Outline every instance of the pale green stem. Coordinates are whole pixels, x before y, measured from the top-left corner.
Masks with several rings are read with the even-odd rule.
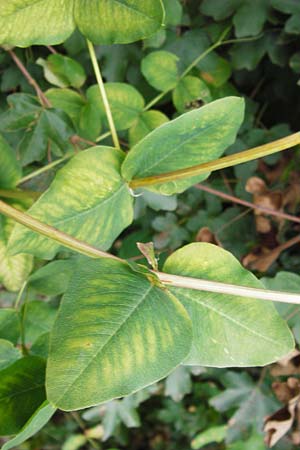
[[[73,152],[72,154],[68,154],[62,158],[61,158],[50,163],[25,176],[19,180],[18,185],[22,184],[30,180],[35,177],[40,175],[50,170],[56,166],[69,159],[73,156],[74,156]]]
[[[267,156],[280,151],[288,149],[296,145],[300,144],[300,131],[289,136],[242,152],[220,158],[216,160],[183,169],[143,178],[139,178],[131,180],[129,183],[130,188],[134,189],[147,186],[159,184],[182,179],[208,173],[240,164],[251,161],[255,159]]]
[[[178,78],[178,82],[184,78],[195,66],[209,54],[217,48],[223,45],[234,43],[246,42],[253,41],[259,39],[262,35],[257,36],[253,38],[248,38],[234,39],[223,41],[224,37],[228,34],[229,29],[227,28],[216,42],[207,49],[191,62],[191,63]],[[174,88],[163,91],[154,98],[145,106],[143,112],[148,110],[157,103]]]
[[[105,133],[104,133],[96,138],[96,141],[97,143],[105,139],[111,135],[111,132],[109,131]]]
[[[27,284],[27,281],[25,281],[22,286],[18,294],[14,307],[16,309],[18,309],[20,303],[25,289]]]
[[[171,286],[211,292],[215,292],[237,296],[245,297],[289,303],[300,304],[300,295],[293,294],[282,292],[270,291],[227,284],[218,282],[179,276],[165,273],[151,271],[158,277],[161,282],[167,286]],[[125,263],[125,261],[115,256],[100,250],[82,241],[80,241],[62,232],[35,219],[27,214],[20,211],[6,204],[0,200],[0,213],[4,214],[30,229],[58,242],[66,247],[90,257],[97,258],[104,257],[114,259]]]
[[[106,113],[114,144],[117,149],[120,149],[120,146],[115,126],[110,107],[106,93],[105,88],[100,69],[93,44],[87,39],[87,44],[94,71],[99,88],[102,99]]]
[[[31,198],[36,200],[41,195],[39,192],[31,191],[24,191],[12,190],[8,190],[0,189],[0,197],[4,198],[19,199],[19,200]]]

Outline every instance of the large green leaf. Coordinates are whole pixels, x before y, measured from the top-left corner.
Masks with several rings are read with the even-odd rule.
[[[0,218],[0,284],[3,284],[6,289],[10,291],[18,291],[26,280],[32,270],[33,260],[31,256],[22,254],[13,256],[8,253],[8,243],[14,224],[12,220],[2,216]]]
[[[10,435],[18,432],[41,404],[45,401],[45,388],[44,384],[45,370],[45,365],[44,360],[38,357],[32,356],[17,360],[16,362],[0,372],[0,377],[1,381],[0,388],[0,435]]]
[[[234,142],[238,130],[243,120],[244,108],[244,101],[237,97],[227,97],[211,103],[199,109],[191,111],[168,123],[161,126],[148,135],[130,150],[122,166],[122,174],[126,180],[147,177],[189,167],[215,159],[221,156],[225,149]],[[207,178],[210,173],[181,180],[150,186],[151,190],[170,195],[184,190],[194,184]]]
[[[73,6],[74,0],[6,0],[0,2],[0,44],[17,45],[15,46],[27,47],[31,45],[44,44],[42,45],[52,44],[52,45],[60,43],[64,40],[71,34],[75,27],[73,16]]]
[[[291,333],[286,324],[277,312],[273,304],[269,302],[253,299],[179,288],[171,288],[171,292],[179,298],[188,311],[193,322],[194,340],[191,352],[185,363],[190,364],[221,367],[232,366],[256,366],[265,365],[279,359],[293,349],[294,341]],[[257,288],[263,288],[262,283],[252,274],[242,267],[238,261],[228,252],[212,244],[200,243],[188,245],[177,251],[167,259],[164,268],[165,272],[181,275]]]
[[[104,44],[127,43],[143,39],[151,35],[161,27],[164,15],[164,11],[161,0],[75,0],[75,20],[82,34],[95,43]]]
[[[108,249],[122,230],[131,223],[133,215],[132,198],[126,185],[122,180],[120,174],[120,165],[123,159],[123,153],[110,147],[99,147],[91,148],[77,155],[58,172],[55,179],[49,188],[32,207],[29,211],[30,215],[75,237],[103,249]],[[59,244],[34,232],[18,224],[12,234],[10,242],[11,252],[15,254],[20,252],[33,254],[41,258],[52,259],[61,247]]]
[[[34,413],[16,436],[7,442],[2,446],[1,450],[9,450],[13,448],[18,448],[18,446],[38,432],[51,418],[55,412],[56,409],[51,405],[46,400]]]
[[[120,43],[128,43],[148,37],[161,27],[164,16],[164,11],[161,0],[121,0],[50,0],[6,0],[0,4],[0,44],[16,45],[22,47],[39,44],[48,45],[59,44],[68,38],[74,30],[77,23],[82,34],[95,43],[107,44]]]
[[[10,188],[15,187],[21,176],[21,168],[12,149],[3,137],[4,136],[0,135],[0,188]]]
[[[47,392],[49,401],[63,410],[79,409],[129,394],[164,377],[185,358],[189,351],[191,343],[191,330],[190,320],[180,302],[165,290],[157,286],[143,274],[134,271],[125,263],[113,260],[103,259],[96,260],[81,258],[61,305],[52,333],[47,371]]]

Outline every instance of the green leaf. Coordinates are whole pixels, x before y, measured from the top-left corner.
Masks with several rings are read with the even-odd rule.
[[[163,0],[163,3],[165,11],[165,21],[166,25],[175,26],[179,25],[181,23],[182,17],[183,8],[179,0]]]
[[[191,338],[190,320],[180,302],[165,290],[157,286],[143,274],[134,271],[125,263],[104,258],[97,260],[81,258],[61,305],[52,333],[47,372],[47,390],[49,401],[61,409],[65,410],[80,409],[132,393],[164,377],[184,359],[190,348]]]
[[[32,288],[41,294],[48,296],[54,296],[59,295],[65,292],[67,288],[68,284],[73,272],[74,262],[71,260],[57,260],[59,261],[54,261],[42,267],[32,274],[29,279],[29,287]]]
[[[198,101],[206,103],[210,101],[211,99],[210,91],[206,84],[200,79],[196,77],[192,76],[187,76],[180,80],[180,81],[174,90],[172,94],[173,102],[177,110],[181,113],[183,113],[190,109],[193,109],[193,107],[197,107],[197,103]]]
[[[100,146],[91,148],[73,157],[62,169],[57,172],[56,177],[48,189],[28,211],[30,215],[72,236],[104,250],[108,249],[116,238],[132,221],[133,216],[132,199],[127,186],[122,180],[120,174],[120,166],[123,159],[123,153],[113,148]],[[61,245],[18,224],[12,234],[10,241],[10,249],[13,254],[20,252],[33,254],[41,258],[52,259],[61,248]]]
[[[37,115],[41,112],[41,105],[36,97],[32,96],[28,94],[19,93],[7,96],[7,101],[9,106],[8,110],[1,114],[0,119],[0,129],[4,131],[9,132],[27,128],[32,122],[36,120]]]
[[[101,44],[105,44],[128,43],[149,37],[161,27],[164,17],[164,10],[161,0],[129,0],[95,0],[91,2],[90,0],[75,0],[74,9],[75,20],[82,34],[94,43]]]
[[[34,413],[15,437],[11,439],[2,446],[1,450],[9,450],[13,448],[18,448],[18,446],[27,440],[39,431],[52,417],[56,410],[52,405],[50,405],[48,401],[44,401],[41,405]]]
[[[218,425],[220,426],[215,426],[207,429],[196,436],[191,443],[191,448],[197,450],[201,448],[202,448],[208,444],[215,442],[218,443],[222,442],[225,438],[228,427],[227,425]]]
[[[179,80],[179,76],[177,64],[179,58],[172,53],[165,51],[156,51],[149,54],[143,58],[141,65],[141,70],[144,76],[150,85],[159,91],[167,91],[173,89],[177,84]]]
[[[13,150],[0,133],[0,188],[6,188],[4,189],[14,188],[21,177],[22,173],[21,168],[17,160]]]
[[[167,377],[165,385],[165,395],[171,397],[174,401],[178,402],[182,400],[186,394],[190,393],[192,389],[192,384],[191,375],[188,367],[180,365]]]
[[[185,363],[189,364],[219,367],[238,366],[259,366],[268,364],[279,359],[294,348],[294,341],[291,333],[286,324],[277,312],[273,304],[259,300],[241,297],[225,295],[179,288],[170,288],[171,292],[178,297],[186,308],[193,322],[194,340],[191,352]],[[264,288],[263,284],[252,274],[242,267],[238,261],[228,252],[212,244],[200,243],[188,245],[177,251],[167,259],[163,270],[169,273],[222,282],[257,288]]]
[[[66,113],[70,117],[74,123],[77,123],[80,113],[82,109],[86,103],[83,97],[79,94],[71,89],[66,89],[52,88],[45,92],[46,97],[52,104],[53,108],[60,109]]]
[[[51,3],[47,0],[10,0],[1,2],[0,9],[0,44],[5,44],[23,47],[28,47],[32,45],[54,45],[62,42],[71,35],[75,27],[73,16],[73,6],[74,0],[51,0]]]
[[[21,354],[20,350],[15,347],[14,346],[11,342],[3,339],[0,339],[0,370],[2,370],[7,367],[14,363],[17,360],[21,358]]]
[[[33,264],[33,258],[30,256],[21,254],[14,256],[10,255],[8,251],[8,242],[12,232],[15,222],[8,218],[1,216],[0,219],[0,284],[3,284],[6,289],[10,291],[18,291],[26,280],[31,272]]]
[[[131,85],[124,83],[106,83],[105,88],[112,113],[117,130],[124,130],[130,127],[134,123],[138,116],[143,111],[144,105],[144,100],[141,94]],[[95,106],[99,112],[100,118],[107,127],[108,127],[106,112],[100,93],[98,85],[94,85],[89,88],[86,93],[89,102]]]
[[[240,38],[250,36],[255,36],[259,34],[262,30],[265,23],[267,19],[269,11],[269,0],[249,0],[242,2],[235,15],[233,21],[235,28],[235,33],[237,38]]]
[[[203,0],[200,9],[201,12],[206,15],[211,16],[217,21],[226,19],[227,17],[231,16],[236,9],[244,0],[213,0],[215,1],[207,0]]]
[[[44,71],[44,76],[48,82],[59,87],[64,88],[71,86],[76,88],[80,88],[84,84],[86,77],[84,69],[80,63],[73,59],[67,56],[61,55],[57,53],[55,54],[51,54],[45,61],[42,57],[37,60],[37,64],[43,67]]]
[[[20,335],[20,321],[18,313],[15,309],[7,308],[0,308],[0,339],[8,340],[16,344]]]
[[[299,35],[300,33],[300,9],[299,12],[290,17],[287,21],[284,28],[285,32],[287,33]]]
[[[16,362],[0,372],[1,381],[0,390],[0,435],[8,435],[18,433],[23,426],[36,410],[45,400],[45,389],[44,385],[45,371],[45,364],[43,359],[33,356],[18,359]]]
[[[56,309],[48,303],[41,301],[30,301],[25,304],[22,309],[23,318],[24,340],[26,344],[31,344],[35,342],[40,336],[50,331],[53,325],[56,314]]]
[[[216,101],[198,109],[186,113],[174,120],[159,127],[134,146],[128,154],[122,166],[122,173],[125,179],[129,181],[135,178],[142,178],[182,169],[213,160],[221,156],[225,149],[234,142],[238,130],[243,120],[244,108],[244,101],[237,97],[228,97]],[[174,193],[181,192],[197,182],[202,181],[208,177],[209,173],[204,175],[200,175],[177,181],[149,186],[149,190],[169,195]]]
[[[131,146],[135,145],[138,142],[148,134],[156,128],[165,123],[169,121],[169,119],[166,115],[159,111],[155,110],[149,110],[151,111],[146,111],[140,114],[136,122],[132,126],[129,130],[129,141]]]

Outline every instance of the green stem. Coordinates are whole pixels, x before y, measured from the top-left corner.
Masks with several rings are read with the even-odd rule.
[[[131,180],[129,183],[130,188],[134,189],[147,186],[159,184],[182,179],[208,173],[240,164],[251,161],[255,159],[267,156],[277,152],[285,150],[297,145],[300,144],[300,131],[284,138],[241,152],[220,158],[216,160],[183,169],[143,178],[139,178]]]
[[[110,107],[106,93],[100,69],[93,44],[87,39],[87,44],[94,71],[99,88],[100,92],[102,98],[106,113],[114,144],[117,149],[120,149],[120,146],[115,126]]]
[[[39,192],[31,191],[8,190],[6,190],[0,189],[0,197],[5,198],[18,199],[23,200],[21,199],[26,199],[31,198],[35,200],[38,199],[41,194]]]
[[[73,156],[74,156],[73,152],[72,154],[68,154],[62,158],[61,158],[50,163],[25,176],[19,180],[18,185],[22,184],[41,174],[46,172],[50,170],[56,166],[69,159]]]
[[[27,281],[25,281],[22,286],[18,294],[14,307],[16,309],[18,309],[20,303],[25,289],[27,284]]]
[[[105,139],[111,135],[111,132],[109,131],[105,133],[104,133],[96,138],[96,143],[97,143]]]
[[[287,293],[283,292],[269,291],[262,289],[251,288],[212,281],[192,278],[153,271],[153,274],[158,277],[161,282],[167,286],[178,287],[210,292],[224,293],[230,295],[261,299],[269,301],[275,301],[289,303],[300,304],[300,295]],[[25,213],[23,213],[5,203],[0,200],[0,213],[4,214],[30,229],[58,242],[66,247],[89,257],[98,258],[104,257],[114,259],[124,263],[125,261],[111,254],[102,251],[84,242],[79,240],[37,220]]]
[[[230,28],[226,28],[226,29],[221,35],[219,39],[191,62],[191,63],[178,78],[178,82],[184,78],[195,66],[209,54],[217,48],[223,45],[226,45],[234,43],[239,43],[253,41],[259,39],[263,35],[256,36],[256,37],[226,40],[226,41],[223,40],[227,34]],[[157,103],[174,88],[163,91],[154,98],[145,106],[143,112],[148,110]]]

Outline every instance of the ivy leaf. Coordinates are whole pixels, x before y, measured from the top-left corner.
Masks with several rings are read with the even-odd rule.
[[[80,258],[67,292],[62,301],[52,332],[47,372],[47,390],[49,401],[61,409],[65,410],[80,409],[130,394],[164,377],[182,361],[189,351],[191,343],[191,333],[190,322],[186,313],[180,302],[165,290],[156,285],[143,274],[131,270],[130,266],[125,263],[104,258],[96,260]]]
[[[138,116],[143,111],[144,105],[144,100],[141,94],[131,85],[124,83],[109,83],[111,82],[105,84],[105,88],[107,96],[111,109],[115,124],[117,130],[124,130],[129,128],[134,123]],[[105,108],[100,93],[98,85],[93,85],[88,89],[86,94],[89,102],[95,106],[99,113],[100,117],[104,124],[108,127],[108,125]]]
[[[136,121],[129,130],[129,141],[131,146],[135,145],[138,142],[146,136],[152,131],[156,128],[165,123],[169,121],[169,119],[166,115],[159,111],[155,110],[151,110],[143,112],[139,115]]]
[[[131,223],[133,217],[132,198],[126,185],[122,180],[120,174],[120,166],[123,159],[123,153],[113,148],[100,146],[91,148],[73,157],[62,169],[57,172],[56,177],[48,189],[28,211],[30,215],[74,237],[105,250],[109,248],[119,233]],[[10,240],[10,249],[12,254],[20,253],[29,253],[45,259],[52,259],[61,248],[61,245],[30,230],[21,225],[16,225]]]
[[[192,389],[192,385],[191,374],[189,368],[182,365],[180,365],[167,377],[165,385],[165,395],[171,397],[174,401],[178,402],[182,400],[186,394],[190,393]]]
[[[22,164],[26,165],[34,161],[40,161],[45,157],[49,149],[58,156],[64,155],[67,151],[72,149],[72,145],[69,141],[70,137],[75,133],[74,129],[68,117],[61,111],[53,109],[45,109],[47,110],[42,110],[37,120],[26,132],[19,145],[19,151]]]
[[[179,58],[172,53],[165,51],[156,51],[148,54],[142,61],[141,66],[141,70],[144,76],[150,85],[159,91],[165,91],[173,89],[177,84],[179,80],[179,76],[177,64]]]
[[[10,291],[18,291],[26,280],[32,269],[33,263],[33,259],[31,256],[22,254],[14,256],[10,255],[8,251],[8,242],[15,224],[14,221],[1,215],[0,220],[0,284],[3,284],[6,289]]]
[[[14,363],[17,360],[21,358],[21,354],[20,350],[15,347],[14,346],[11,342],[3,339],[0,339],[0,370],[2,370],[7,367]]]
[[[53,0],[50,5],[49,0],[26,0],[26,3],[13,0],[0,5],[0,43],[10,45],[25,47],[33,45],[53,45],[61,43],[71,35],[77,25],[82,34],[95,43],[102,44],[127,43],[146,38],[155,32],[161,27],[164,17],[164,10],[161,0],[145,0],[141,2],[137,0],[114,0],[110,1],[104,0],[57,0]]]
[[[48,82],[59,87],[64,88],[71,86],[76,88],[80,88],[84,84],[86,77],[84,69],[80,63],[73,59],[67,56],[56,53],[57,54],[51,54],[45,61],[42,57],[37,60],[37,64],[43,67],[44,71],[44,76]]]
[[[1,134],[0,136],[0,187],[5,189],[14,188],[21,177],[22,172],[13,150]]]
[[[236,9],[244,0],[214,0],[213,2],[210,0],[203,0],[200,9],[202,13],[206,15],[211,16],[217,21],[223,20],[232,15]]]
[[[8,308],[0,308],[0,339],[4,339],[10,341],[15,344],[17,343],[21,331],[19,315],[16,309]]]
[[[267,19],[269,11],[269,0],[245,0],[241,5],[234,16],[233,21],[235,28],[235,33],[237,38],[240,38],[250,36],[255,36],[259,34],[262,30],[265,23]]]
[[[44,385],[45,369],[45,363],[43,359],[34,356],[30,356],[18,360],[14,363],[0,372],[1,383],[0,388],[0,396],[1,400],[0,407],[0,435],[8,435],[17,433],[24,425],[36,410],[45,400],[45,389]]]
[[[159,127],[149,134],[131,149],[122,166],[122,173],[125,179],[129,181],[135,178],[143,178],[190,167],[199,164],[213,160],[221,156],[225,149],[234,142],[238,130],[243,120],[244,108],[244,103],[242,99],[237,97],[227,97],[211,103],[201,108],[186,113],[178,118]],[[209,173],[180,180],[149,186],[149,190],[168,195],[181,192],[196,183],[202,181],[208,177]]]
[[[56,410],[52,405],[50,405],[48,401],[44,401],[41,405],[34,413],[16,436],[8,441],[2,446],[1,450],[9,450],[13,448],[18,448],[18,446],[27,440],[39,431],[52,417]]]
[[[194,340],[191,352],[185,362],[187,364],[220,367],[239,366],[237,367],[262,366],[278,360],[294,348],[294,342],[293,337],[284,320],[280,317],[272,303],[254,299],[180,288],[170,288],[171,292],[180,299],[189,313],[192,320],[194,333]],[[263,288],[263,284],[241,266],[239,262],[228,252],[212,244],[200,243],[188,245],[177,251],[166,260],[164,271],[175,274],[228,283],[257,288]]]

